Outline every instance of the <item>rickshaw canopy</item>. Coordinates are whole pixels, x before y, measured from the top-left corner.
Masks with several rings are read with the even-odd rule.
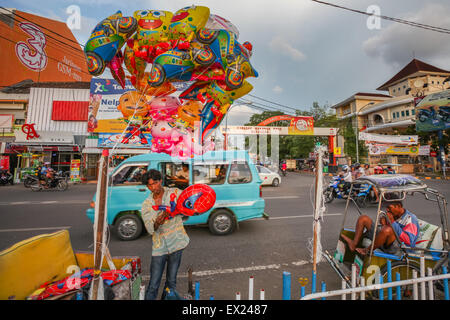
[[[379,190],[386,192],[405,191],[403,192],[424,191],[428,186],[420,180],[410,175],[404,174],[378,174],[376,175],[372,175],[364,176],[360,177],[353,182],[353,184],[371,184]]]

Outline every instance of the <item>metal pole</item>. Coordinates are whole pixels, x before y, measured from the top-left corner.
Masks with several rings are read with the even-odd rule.
[[[290,300],[291,298],[291,274],[288,272],[284,271],[283,274],[283,300]]]
[[[254,283],[254,277],[252,276],[250,276],[249,281],[249,294],[248,298],[249,300],[253,300]]]
[[[359,153],[358,138],[358,113],[356,113],[355,118],[355,138],[356,156],[356,162],[359,163]]]

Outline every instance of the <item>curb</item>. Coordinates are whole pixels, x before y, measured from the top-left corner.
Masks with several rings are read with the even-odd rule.
[[[445,178],[437,176],[438,177],[422,176],[413,176],[418,179],[435,180],[450,180],[450,177],[447,177]],[[334,176],[333,174],[329,173],[323,173],[324,176],[330,176],[330,177]]]

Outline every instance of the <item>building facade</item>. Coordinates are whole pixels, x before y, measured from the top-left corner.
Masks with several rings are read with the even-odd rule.
[[[422,97],[432,93],[448,89],[450,85],[450,72],[431,65],[416,59],[414,59],[376,90],[386,91],[386,94],[377,93],[365,94],[358,93],[334,105],[337,118],[343,120],[350,118],[352,126],[360,131],[386,135],[411,134],[411,129],[415,124],[416,115],[415,110],[415,98]],[[385,163],[402,164],[401,172],[410,172],[425,170],[436,165],[436,161],[425,151],[407,154],[371,154],[369,149],[368,158],[362,159],[372,164]],[[342,136],[338,141],[345,145]],[[357,143],[364,143],[363,140]]]

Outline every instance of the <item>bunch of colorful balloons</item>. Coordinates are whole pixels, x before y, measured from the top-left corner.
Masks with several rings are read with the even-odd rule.
[[[153,138],[152,152],[164,152],[184,158],[200,154],[212,146],[206,139],[219,125],[233,102],[251,91],[253,87],[245,78],[259,76],[249,61],[252,54],[252,45],[248,42],[238,43],[239,32],[236,27],[227,20],[217,15],[211,14],[209,8],[202,6],[191,6],[179,10],[174,14],[167,11],[145,10],[135,11],[133,17],[123,17],[120,11],[100,22],[94,29],[85,47],[85,51],[89,72],[96,77],[108,67],[116,81],[124,88],[126,79],[123,63],[131,75],[127,77],[136,89],[137,94],[144,98],[148,118],[152,120],[149,126]],[[176,91],[174,83],[186,83],[184,90],[176,98],[170,95]],[[134,112],[134,118],[129,121],[138,126]]]

